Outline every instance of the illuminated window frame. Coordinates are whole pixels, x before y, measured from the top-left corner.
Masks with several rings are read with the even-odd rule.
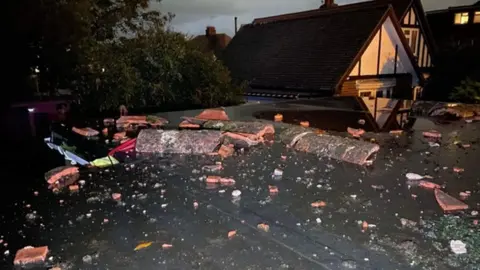
[[[474,14],[473,23],[480,23],[480,11],[475,11]]]
[[[456,13],[454,19],[454,24],[459,25],[468,24],[469,20],[469,13],[467,12],[462,12],[460,13]]]

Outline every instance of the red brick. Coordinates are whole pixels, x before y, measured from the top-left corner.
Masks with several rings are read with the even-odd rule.
[[[119,193],[113,193],[112,195],[112,199],[115,200],[121,200],[121,194]]]
[[[41,247],[26,247],[17,251],[14,261],[15,266],[16,265],[21,265],[35,263],[40,263],[44,262],[49,251],[47,246],[43,246]]]

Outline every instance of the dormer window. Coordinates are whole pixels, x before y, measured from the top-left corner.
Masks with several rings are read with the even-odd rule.
[[[454,19],[454,24],[460,25],[464,24],[468,24],[469,20],[469,13],[467,12],[464,12],[460,13],[456,13]]]
[[[474,16],[473,22],[476,23],[480,23],[480,11],[475,11]]]

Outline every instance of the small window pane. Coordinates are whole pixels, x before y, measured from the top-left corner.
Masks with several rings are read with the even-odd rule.
[[[475,13],[473,22],[476,23],[480,23],[480,11],[476,11]]]
[[[467,24],[469,20],[469,14],[467,13],[457,13],[455,14],[454,23],[457,24]]]

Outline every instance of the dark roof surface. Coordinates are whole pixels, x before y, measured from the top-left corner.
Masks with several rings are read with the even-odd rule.
[[[378,6],[380,4],[391,5],[397,18],[400,19],[406,14],[412,4],[416,5],[418,13],[421,14],[425,14],[422,4],[420,0],[376,0],[372,1],[369,1],[338,6],[329,8],[338,12],[342,12],[346,10],[357,9],[361,9],[365,8]],[[260,24],[280,21],[294,19],[304,18],[308,17],[315,16],[321,12],[326,11],[323,9],[316,9],[293,13],[254,19],[253,24]],[[435,46],[428,23],[425,16],[419,16],[420,23],[425,33],[426,37],[429,41],[430,47],[430,51],[435,51]]]
[[[344,5],[336,6],[329,8],[329,10],[333,10],[338,12],[342,12],[346,10],[355,9],[363,9],[369,7],[374,7],[380,4],[391,5],[394,9],[396,15],[399,19],[406,13],[408,8],[412,2],[412,0],[377,0],[373,1],[369,1],[363,2]],[[299,12],[291,13],[254,19],[253,24],[260,24],[279,21],[294,19],[304,18],[308,17],[315,16],[320,13],[325,11],[327,9],[315,9]]]
[[[354,9],[346,9],[339,12],[340,8],[327,9],[318,13],[312,17],[271,23],[246,25],[239,31],[225,51],[223,60],[232,73],[233,78],[250,81],[252,87],[278,88],[315,91],[322,90],[333,90],[342,76],[347,70],[364,45],[370,38],[382,19],[387,13],[389,6],[383,5]]]

